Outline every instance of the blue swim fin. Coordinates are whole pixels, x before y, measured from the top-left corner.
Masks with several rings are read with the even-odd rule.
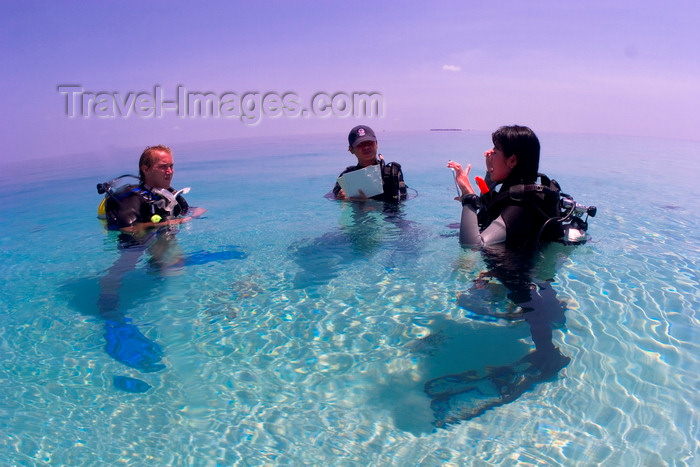
[[[148,391],[151,387],[149,384],[139,379],[134,378],[125,376],[114,376],[113,381],[114,385],[116,388],[126,392],[137,393],[143,393]]]
[[[118,361],[128,366],[139,370],[143,372],[154,372],[165,369],[165,365],[160,362],[162,358],[162,351],[158,345],[145,337],[134,324],[124,323],[119,323],[112,321],[105,322],[105,336],[106,342],[105,349],[109,355]]]
[[[214,252],[207,250],[201,250],[188,255],[185,259],[185,265],[201,265],[213,262],[227,261],[234,259],[243,259],[247,257],[246,253],[237,249],[237,246],[229,246],[228,249],[222,251]]]

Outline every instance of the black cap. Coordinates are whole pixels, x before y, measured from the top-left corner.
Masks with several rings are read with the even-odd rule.
[[[353,148],[362,143],[366,141],[371,141],[376,142],[377,140],[374,131],[369,127],[364,125],[360,125],[353,128],[349,134],[348,138],[349,144]]]

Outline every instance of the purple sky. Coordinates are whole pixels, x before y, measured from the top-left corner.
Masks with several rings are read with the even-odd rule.
[[[492,130],[503,124],[525,124],[538,132],[599,133],[700,140],[700,1],[643,2],[596,0],[585,2],[548,1],[532,2],[326,2],[322,1],[160,2],[105,1],[93,2],[5,1],[0,4],[0,50],[3,111],[1,161],[145,146],[244,137],[296,134],[338,133],[341,141],[353,125],[366,122],[378,131],[454,128]],[[159,85],[166,100],[175,98],[178,85],[189,91],[211,92],[215,96],[293,92],[305,109],[315,93],[380,93],[384,101],[383,117],[262,116],[254,126],[234,117],[179,117],[174,110],[165,110],[162,117],[139,117],[133,110],[128,117],[66,116],[66,95],[59,92],[58,85],[77,85],[86,93],[117,93],[119,98],[152,93]]]

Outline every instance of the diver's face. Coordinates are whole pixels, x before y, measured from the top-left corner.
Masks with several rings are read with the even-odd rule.
[[[354,147],[350,147],[349,151],[356,156],[358,160],[358,164],[362,167],[366,167],[375,164],[377,156],[378,145],[376,141],[366,141],[361,143]]]
[[[494,147],[484,153],[487,171],[490,175],[491,180],[496,183],[501,183],[505,181],[517,164],[517,156],[513,155],[509,157],[506,157],[503,151]]]
[[[172,156],[166,152],[157,152],[151,167],[144,165],[141,168],[144,174],[144,180],[145,184],[153,188],[170,188],[172,179],[174,173]]]

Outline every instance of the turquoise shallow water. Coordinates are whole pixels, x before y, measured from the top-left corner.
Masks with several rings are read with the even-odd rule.
[[[453,224],[460,218],[451,177],[444,165],[449,158],[482,167],[482,151],[490,147],[489,134],[426,132],[422,134],[380,134],[380,153],[403,164],[406,181],[418,194],[388,220],[380,206],[368,213],[324,198],[338,173],[352,161],[343,146],[344,136],[232,141],[175,147],[175,187],[191,186],[190,204],[208,208],[207,216],[184,226],[176,237],[184,254],[238,250],[246,256],[188,266],[174,274],[158,274],[144,257],[126,276],[120,292],[120,310],[163,349],[165,370],[146,374],[117,362],[105,352],[104,322],[95,315],[100,279],[119,256],[113,234],[105,232],[96,217],[96,183],[133,170],[138,149],[5,165],[0,181],[3,216],[1,231],[0,353],[3,390],[0,394],[0,463],[7,465],[645,465],[697,465],[699,416],[698,273],[700,226],[694,204],[700,194],[694,181],[699,174],[700,143],[619,137],[539,134],[543,148],[541,168],[580,202],[598,206],[587,245],[550,250],[542,279],[553,278],[552,288],[566,305],[566,324],[554,330],[553,342],[572,361],[553,379],[476,418],[436,430],[424,384],[433,377],[513,363],[533,348],[529,330],[522,322],[479,319],[456,302],[485,267],[481,253],[459,249]],[[127,393],[114,387],[114,376],[136,377],[152,387],[143,394]],[[507,300],[494,300],[495,307],[508,307]]]

